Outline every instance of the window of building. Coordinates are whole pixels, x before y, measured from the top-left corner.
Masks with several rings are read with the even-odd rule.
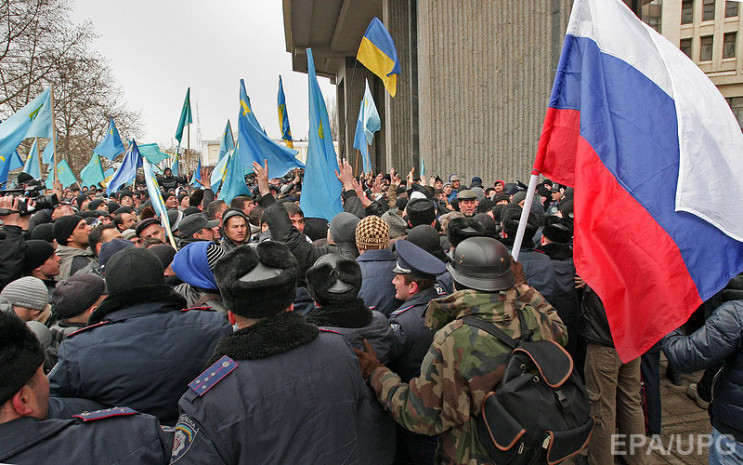
[[[680,50],[690,58],[691,58],[692,48],[692,41],[691,37],[686,39],[682,39],[680,42]]]
[[[693,14],[694,0],[682,0],[682,13],[681,24],[691,24],[693,21]]]
[[[743,97],[733,97],[731,98],[726,98],[727,103],[729,104],[740,126],[743,130]]]
[[[700,38],[700,61],[711,61],[713,53],[713,36],[705,36]]]
[[[641,12],[640,16],[643,21],[655,30],[660,33],[661,31],[662,5],[662,0],[651,0],[651,1],[644,3],[641,8]]]
[[[715,16],[715,0],[703,0],[703,4],[702,19],[704,21],[714,20]]]
[[[728,18],[733,17],[737,17],[739,14],[739,2],[735,1],[728,0],[726,1],[725,12],[725,17]]]
[[[736,54],[737,36],[737,32],[732,32],[730,33],[725,33],[723,40],[723,59],[730,58],[735,58]]]

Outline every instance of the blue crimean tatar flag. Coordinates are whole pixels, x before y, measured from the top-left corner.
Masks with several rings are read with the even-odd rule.
[[[98,155],[112,160],[117,156],[125,152],[125,148],[119,133],[114,122],[113,118],[111,118],[107,132],[105,136],[95,148],[94,153]]]
[[[364,172],[370,172],[372,169],[369,153],[369,146],[372,142],[374,133],[381,129],[381,121],[367,81],[366,82],[366,89],[360,107],[353,147],[358,149],[362,155]]]
[[[137,169],[142,167],[142,159],[139,150],[135,141],[133,140],[123,159],[121,164],[114,174],[107,187],[107,192],[110,194],[116,191],[122,186],[133,181],[135,178]]]
[[[309,114],[310,118],[307,162],[300,205],[306,217],[324,218],[329,221],[336,215],[343,211],[341,200],[342,185],[335,175],[335,171],[339,169],[336,152],[334,148],[327,109],[318,83],[311,49],[307,49],[309,93]]]
[[[286,105],[285,97],[283,89],[283,85],[281,76],[279,76],[278,106],[279,127],[280,126],[282,133],[282,140],[286,143],[286,147],[293,148],[293,139],[291,133]]]

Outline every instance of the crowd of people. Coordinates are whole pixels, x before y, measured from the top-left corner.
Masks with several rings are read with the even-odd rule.
[[[516,263],[511,256],[526,197],[524,184],[473,177],[468,184],[456,173],[444,179],[391,172],[356,176],[345,159],[336,174],[342,186],[343,210],[330,220],[306,217],[301,207],[303,172],[295,169],[281,179],[268,179],[268,166],[255,163],[245,182],[251,194],[223,200],[211,188],[208,168],[194,186],[167,169],[158,178],[167,218],[158,218],[142,177],[109,196],[101,186],[63,188],[55,182],[52,209],[15,194],[0,197],[0,432],[0,463],[176,463],[493,464],[476,431],[482,401],[500,382],[511,348],[463,318],[472,316],[493,324],[515,339],[552,340],[566,348],[583,380],[595,425],[586,449],[569,460],[596,465],[613,464],[613,433],[656,436],[661,430],[660,353],[664,349],[670,364],[666,375],[678,382],[678,373],[706,370],[699,383],[689,386],[689,397],[711,412],[712,434],[725,439],[710,447],[710,464],[743,459],[743,279],[739,277],[699,309],[692,320],[640,358],[624,364],[617,355],[600,297],[577,275],[573,261],[573,189],[545,180],[538,185],[526,219],[525,234]],[[640,447],[623,456],[628,464],[647,464],[647,451]],[[40,182],[20,175],[19,189],[31,189]]]

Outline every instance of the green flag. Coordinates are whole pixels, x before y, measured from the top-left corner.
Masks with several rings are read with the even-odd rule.
[[[83,185],[90,186],[103,182],[105,178],[100,161],[99,156],[94,152],[89,162],[80,172],[80,177]]]
[[[190,87],[189,87],[186,95],[175,136],[176,139],[180,145],[182,139],[184,128],[187,125],[192,123],[191,107],[190,102]]]

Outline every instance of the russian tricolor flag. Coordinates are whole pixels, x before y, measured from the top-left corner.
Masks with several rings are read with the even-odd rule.
[[[603,299],[618,355],[626,362],[637,357],[668,333],[681,325],[702,302],[712,296],[743,268],[743,134],[725,100],[704,73],[677,48],[637,18],[620,0],[575,0],[539,144],[535,170],[556,181],[575,187],[575,230],[574,253],[577,272]]]

